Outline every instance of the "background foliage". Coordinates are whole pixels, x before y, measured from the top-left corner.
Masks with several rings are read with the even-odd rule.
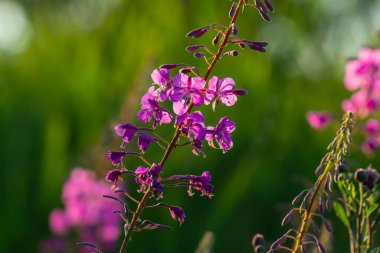
[[[0,2],[0,144],[0,162],[1,166],[0,189],[1,209],[0,252],[38,252],[38,242],[49,235],[47,214],[54,207],[61,207],[60,195],[62,186],[71,168],[78,165],[96,170],[101,178],[111,166],[105,159],[105,150],[117,148],[118,143],[111,128],[117,122],[136,121],[136,108],[139,98],[150,83],[150,72],[162,63],[184,62],[193,63],[197,61],[184,51],[184,47],[196,42],[183,36],[191,29],[215,22],[227,23],[230,1],[162,0],[152,1],[104,0],[39,1],[35,0],[5,1]],[[193,252],[204,232],[211,229],[216,235],[215,252],[250,252],[253,233],[261,232],[274,239],[284,231],[279,225],[288,203],[297,192],[314,177],[314,170],[333,136],[337,125],[324,132],[313,132],[305,122],[305,113],[311,109],[337,111],[340,118],[340,101],[349,95],[342,85],[345,61],[349,57],[354,57],[362,44],[380,45],[375,32],[380,29],[380,2],[373,0],[360,1],[356,0],[290,0],[273,2],[276,12],[271,23],[263,23],[256,11],[247,9],[237,25],[243,37],[269,41],[268,54],[244,51],[236,58],[225,58],[213,74],[232,76],[239,87],[249,90],[249,95],[239,100],[236,107],[219,109],[219,117],[223,110],[233,110],[228,113],[238,126],[233,135],[235,147],[226,155],[207,148],[208,159],[190,157],[190,150],[179,150],[170,159],[166,170],[172,175],[175,171],[197,173],[207,169],[213,173],[216,195],[213,200],[197,197],[190,200],[185,191],[166,191],[167,202],[183,206],[187,214],[186,223],[174,232],[153,231],[136,234],[130,246],[130,252]],[[342,225],[336,222],[334,252],[347,252],[347,241]],[[145,212],[156,220],[177,226],[164,209]],[[357,161],[353,166],[366,167],[369,163],[366,157],[355,151],[351,157]],[[370,161],[379,170],[379,158]],[[152,160],[159,160],[159,155],[151,151]],[[170,136],[174,129],[168,129],[163,135]]]

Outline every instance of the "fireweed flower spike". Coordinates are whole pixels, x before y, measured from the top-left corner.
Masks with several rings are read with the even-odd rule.
[[[337,132],[336,136],[332,143],[328,146],[329,152],[323,158],[320,164],[316,169],[317,179],[314,185],[309,189],[303,191],[293,200],[292,204],[295,205],[301,201],[299,207],[292,208],[282,221],[283,225],[287,224],[293,215],[299,215],[301,219],[301,223],[298,228],[289,230],[279,239],[273,243],[268,252],[273,252],[279,249],[284,249],[293,253],[306,252],[310,252],[315,249],[322,253],[326,251],[315,235],[308,231],[310,225],[314,224],[318,218],[330,232],[331,226],[328,221],[324,218],[323,214],[325,207],[325,202],[328,209],[332,208],[330,194],[332,190],[332,184],[337,181],[340,172],[339,168],[343,165],[345,156],[349,153],[348,146],[351,142],[352,131],[354,122],[354,118],[353,113],[346,113],[340,128]],[[293,241],[293,246],[286,246],[287,241]],[[313,240],[310,244],[310,236]]]
[[[193,154],[205,157],[202,148],[206,139],[213,146],[217,145],[225,154],[233,145],[231,134],[236,128],[235,123],[223,115],[215,127],[205,127],[206,120],[200,109],[192,113],[193,108],[213,104],[214,109],[220,103],[232,107],[236,102],[238,96],[246,94],[245,90],[235,89],[236,83],[231,77],[214,77],[208,80],[216,64],[225,56],[237,56],[239,51],[235,50],[224,51],[227,46],[245,45],[254,50],[264,52],[268,42],[255,42],[244,39],[238,37],[237,18],[245,6],[253,6],[244,0],[234,2],[233,10],[229,11],[230,21],[229,25],[211,24],[194,30],[188,33],[186,37],[195,38],[200,38],[206,33],[216,32],[211,44],[217,46],[217,50],[211,49],[204,45],[187,46],[186,50],[205,60],[208,67],[204,75],[200,74],[197,68],[183,63],[171,64],[165,64],[152,72],[151,76],[153,83],[141,99],[141,108],[137,114],[141,121],[152,125],[153,129],[145,127],[137,127],[129,123],[125,124],[120,124],[115,127],[116,134],[122,138],[122,149],[128,143],[128,149],[133,149],[133,138],[137,135],[137,148],[141,151],[140,153],[123,150],[108,152],[108,158],[114,166],[120,165],[124,169],[120,171],[116,169],[110,171],[105,179],[115,185],[122,175],[132,177],[138,186],[138,194],[143,194],[140,199],[129,192],[118,189],[116,193],[121,193],[137,204],[137,208],[133,212],[127,203],[123,204],[125,213],[117,212],[123,219],[125,223],[125,236],[119,252],[124,253],[133,232],[156,229],[171,229],[170,227],[147,220],[142,219],[143,208],[154,208],[160,206],[167,207],[172,218],[182,224],[186,216],[182,207],[161,203],[148,206],[145,203],[164,198],[165,189],[188,187],[187,193],[191,196],[198,191],[201,196],[212,197],[214,187],[211,183],[211,172],[205,171],[200,175],[176,175],[165,177],[163,171],[166,163],[173,150],[186,145],[191,145]],[[151,163],[144,156],[144,152],[157,145],[164,149],[163,157],[159,163]],[[145,163],[134,170],[126,170],[123,164],[123,157],[131,155],[138,157]],[[162,124],[173,124],[175,132],[170,142],[165,139],[155,130]],[[263,5],[258,12],[268,12],[270,5]],[[172,76],[170,72],[180,67],[179,73]],[[167,108],[173,108],[173,113]],[[205,87],[208,81],[208,89]],[[118,202],[121,200],[112,198]]]

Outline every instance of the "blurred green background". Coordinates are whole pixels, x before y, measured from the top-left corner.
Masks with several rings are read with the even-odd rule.
[[[112,130],[115,123],[129,121],[137,123],[136,113],[140,97],[151,82],[149,73],[163,63],[185,62],[198,65],[203,74],[206,66],[183,50],[188,45],[209,43],[211,36],[206,36],[198,41],[185,38],[185,34],[192,29],[212,23],[227,23],[230,2],[218,0],[168,0],[146,1],[110,0],[40,0],[0,1],[0,197],[1,201],[0,252],[38,252],[38,242],[50,236],[47,214],[53,207],[61,207],[61,188],[72,167],[77,166],[94,169],[101,178],[111,167],[105,158],[106,150],[118,148],[119,142]],[[238,128],[233,134],[234,148],[226,154],[206,147],[207,159],[193,157],[187,148],[176,150],[165,170],[166,175],[177,173],[200,173],[204,170],[210,170],[214,177],[215,197],[211,200],[197,196],[188,197],[185,189],[167,189],[165,198],[168,203],[184,206],[187,216],[186,222],[179,228],[163,209],[145,213],[150,219],[176,227],[175,232],[155,231],[136,234],[129,246],[129,252],[194,252],[203,233],[209,229],[215,233],[216,242],[214,252],[252,252],[251,241],[253,235],[258,232],[264,233],[269,241],[274,239],[287,230],[279,225],[291,199],[314,177],[314,170],[337,129],[337,124],[322,132],[310,130],[304,115],[310,109],[335,111],[340,118],[340,101],[349,96],[342,83],[346,58],[354,57],[361,45],[380,45],[375,32],[380,29],[380,2],[375,0],[298,0],[272,1],[276,10],[270,23],[263,22],[255,10],[248,7],[237,23],[241,36],[248,39],[269,41],[268,52],[264,54],[245,50],[235,58],[225,58],[216,68],[213,74],[233,77],[239,87],[249,90],[248,96],[242,97],[233,108],[219,107],[216,116],[207,108],[208,124],[215,124],[218,118],[228,114],[236,123]],[[335,221],[334,252],[347,252],[347,236],[340,223]],[[366,166],[370,163],[379,168],[379,159],[369,160],[355,150],[351,157],[360,166]],[[152,161],[158,161],[161,155],[157,150],[147,154]],[[169,137],[174,130],[170,127],[162,127],[162,134]],[[130,167],[138,165],[131,161]]]

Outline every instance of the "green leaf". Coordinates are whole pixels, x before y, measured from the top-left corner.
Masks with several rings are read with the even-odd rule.
[[[350,226],[350,224],[344,208],[342,205],[336,202],[334,202],[333,207],[335,212],[337,216],[348,229]]]
[[[370,205],[366,213],[366,217],[368,217],[378,208],[379,204],[375,203],[374,203]]]
[[[372,253],[380,253],[380,247],[376,247],[378,248],[374,248],[371,252]]]

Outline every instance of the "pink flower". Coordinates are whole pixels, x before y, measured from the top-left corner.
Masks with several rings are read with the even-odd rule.
[[[205,139],[206,131],[205,132],[205,127],[203,123],[204,122],[204,118],[201,112],[197,111],[191,114],[185,113],[178,117],[176,121],[176,125],[178,126],[182,123],[182,133],[192,139],[198,140],[200,141]]]
[[[229,120],[228,117],[223,117],[218,123],[215,127],[207,127],[206,130],[207,133],[205,138],[209,141],[209,145],[215,148],[215,146],[213,140],[215,137],[215,140],[219,146],[219,148],[223,150],[223,153],[227,152],[227,151],[233,147],[233,143],[232,141],[231,134],[235,129],[236,127],[234,122]]]
[[[153,127],[157,127],[155,126],[159,123],[162,123],[167,124],[171,122],[171,117],[172,117],[166,108],[159,106],[154,93],[154,89],[149,89],[148,93],[147,93],[142,97],[141,102],[141,109],[138,113],[138,116],[140,120],[147,123],[151,121],[153,118]]]
[[[308,122],[312,128],[317,129],[322,129],[326,127],[330,124],[331,120],[331,118],[329,114],[325,112],[321,112],[311,111],[307,113],[306,117]]]
[[[49,217],[49,222],[50,228],[54,234],[65,234],[67,231],[69,227],[68,220],[67,222],[66,216],[64,210],[58,209],[53,209],[50,214]]]
[[[171,216],[173,219],[179,221],[181,225],[184,222],[185,216],[184,210],[180,207],[176,206],[170,206],[169,209]]]
[[[376,50],[369,48],[362,48],[359,53],[358,59],[352,60],[347,63],[346,68],[346,74],[344,80],[345,85],[348,90],[355,90],[361,88],[368,88],[372,85],[373,81],[380,78],[380,50]]]
[[[204,100],[203,95],[203,91],[206,81],[199,77],[192,77],[182,73],[180,73],[174,77],[174,83],[172,89],[168,90],[168,94],[169,100],[173,102],[173,110],[177,115],[181,115],[186,112],[189,105],[191,100],[194,106],[198,106],[202,105]]]
[[[233,79],[231,78],[225,78],[221,79],[215,76],[210,79],[208,84],[210,89],[206,90],[205,100],[205,104],[207,105],[214,101],[213,106],[214,111],[215,109],[215,105],[220,103],[220,102],[228,106],[231,106],[235,104],[237,100],[237,98],[235,90],[235,83]],[[239,91],[241,90],[237,90],[238,94],[240,94]]]
[[[365,132],[370,135],[373,135],[379,133],[380,128],[380,124],[378,120],[374,119],[369,119],[366,123],[365,127],[364,128]]]

